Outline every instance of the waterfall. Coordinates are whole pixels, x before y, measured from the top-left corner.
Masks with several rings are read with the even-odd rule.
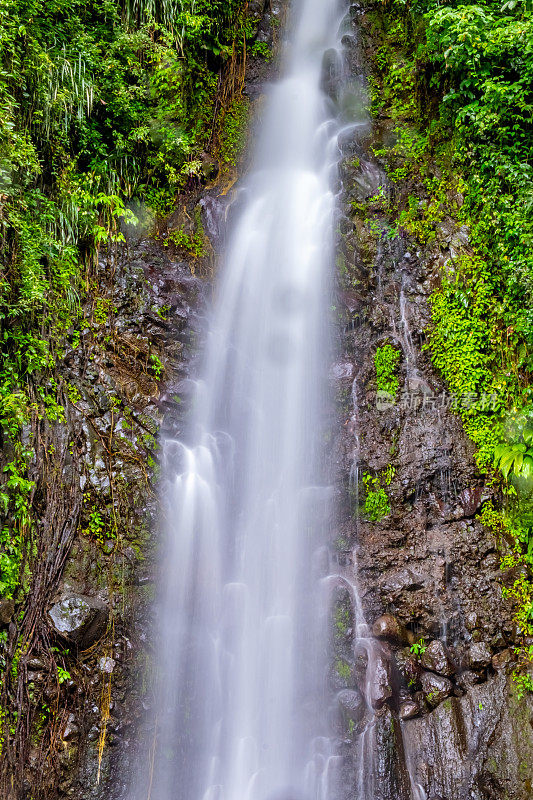
[[[295,4],[279,82],[272,88],[260,119],[253,167],[240,192],[219,279],[207,339],[204,370],[186,441],[165,442],[165,472],[170,483],[159,609],[159,634],[156,658],[159,673],[153,741],[138,795],[156,800],[319,800],[328,797],[336,762],[327,730],[327,611],[319,588],[328,560],[321,557],[327,536],[330,491],[322,475],[323,428],[328,407],[329,323],[339,131],[344,121],[338,107],[350,105],[341,87],[344,64],[340,42],[345,14],[330,0],[300,0]]]

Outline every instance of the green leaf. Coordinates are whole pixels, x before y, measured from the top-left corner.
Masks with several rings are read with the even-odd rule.
[[[521,477],[525,478],[529,480],[529,479],[533,478],[533,457],[529,455],[525,455],[523,460],[521,473]]]
[[[520,453],[516,455],[516,456],[513,463],[513,471],[516,476],[519,476],[521,471],[524,455]]]
[[[531,444],[533,441],[533,429],[529,428],[525,428],[522,435],[524,440],[527,444]]]
[[[513,465],[515,457],[513,453],[504,455],[500,462],[500,469],[505,478],[507,478],[510,471]]]
[[[495,447],[494,454],[494,463],[497,464],[504,454],[508,452],[509,448],[507,444],[500,444]]]

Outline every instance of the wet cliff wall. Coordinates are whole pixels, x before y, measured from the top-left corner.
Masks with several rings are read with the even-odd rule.
[[[349,585],[358,585],[368,625],[382,647],[368,675],[368,652],[358,646],[349,591],[339,592],[333,620],[333,684],[339,695],[344,760],[339,795],[349,798],[360,781],[361,753],[375,778],[365,785],[373,798],[429,798],[441,800],[530,797],[532,789],[531,755],[533,743],[528,664],[529,629],[522,610],[530,598],[526,539],[517,545],[501,523],[512,514],[509,489],[487,458],[501,420],[503,400],[487,341],[476,339],[475,291],[484,291],[475,272],[460,267],[482,257],[472,220],[460,212],[471,189],[451,156],[453,132],[430,134],[442,99],[419,50],[423,37],[412,16],[393,8],[352,6],[353,29],[345,38],[353,76],[366,76],[372,120],[342,142],[338,312],[344,328],[341,357],[331,371],[338,388],[339,419],[332,468],[336,474],[342,511],[335,534],[340,570]],[[369,730],[361,695],[370,696],[375,713],[375,753],[371,756],[360,743]],[[480,316],[495,348],[503,330],[486,305]],[[463,293],[465,314],[458,313],[450,283]],[[516,489],[527,497],[528,486],[518,485]],[[506,371],[514,358],[509,350]]]

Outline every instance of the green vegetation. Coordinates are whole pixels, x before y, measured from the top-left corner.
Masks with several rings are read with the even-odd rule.
[[[382,346],[378,347],[376,351],[375,357],[376,379],[377,391],[385,393],[395,399],[399,388],[399,380],[397,374],[398,367],[401,355],[399,351],[394,346],[387,342]]]
[[[427,645],[424,638],[421,638],[410,646],[410,652],[418,658],[419,658],[423,655],[427,648]]]
[[[516,694],[519,701],[525,694],[533,692],[533,680],[530,675],[526,674],[514,674],[513,679],[516,689]]]
[[[363,476],[363,483],[365,490],[365,500],[363,510],[364,515],[371,521],[378,522],[391,513],[391,510],[389,498],[385,488],[390,484],[395,471],[391,464],[375,476],[367,473]]]
[[[71,676],[69,672],[60,666],[58,666],[57,671],[58,683],[61,684],[67,681],[71,680]]]
[[[35,418],[64,421],[66,404],[81,400],[76,386],[63,387],[57,367],[66,354],[80,347],[80,330],[87,326],[83,302],[96,288],[91,276],[99,251],[123,241],[122,225],[136,222],[131,209],[147,204],[160,214],[171,210],[178,192],[200,176],[201,154],[212,136],[217,88],[225,63],[235,62],[251,32],[241,0],[167,0],[157,4],[147,0],[135,4],[125,0],[60,0],[51,4],[40,0],[7,0],[0,13],[0,40],[2,44],[2,71],[0,75],[0,261],[0,335],[3,343],[0,359],[0,427],[5,459],[0,487],[0,595],[16,598],[31,550],[31,499],[35,486],[27,474],[33,451],[32,434],[21,436]],[[191,235],[177,231],[169,239],[198,257],[205,252],[204,233],[200,223]],[[103,327],[116,310],[107,298],[95,296],[90,321]],[[159,378],[163,365],[152,355],[151,370]]]
[[[335,668],[336,672],[340,679],[347,683],[351,679],[351,669],[350,664],[342,659],[340,658],[335,661]]]
[[[524,634],[533,634],[533,585],[530,574],[533,567],[533,454],[530,450],[533,409],[531,374],[533,367],[533,192],[531,154],[533,147],[533,20],[530,4],[522,2],[489,2],[443,6],[435,0],[416,0],[411,4],[396,0],[382,12],[372,12],[373,24],[383,43],[375,55],[371,91],[373,112],[390,118],[396,141],[376,149],[376,155],[382,160],[395,187],[395,232],[413,235],[421,244],[435,247],[450,246],[451,254],[432,298],[432,324],[426,343],[432,359],[445,378],[466,431],[476,445],[478,466],[503,490],[504,503],[499,507],[485,505],[481,518],[499,535],[504,555],[502,567],[522,567],[514,587],[505,590],[514,600],[518,622]],[[446,238],[446,226],[454,219],[455,230]]]
[[[350,609],[343,605],[337,605],[335,609],[334,619],[335,635],[337,639],[344,639],[349,631],[350,625]]]
[[[230,105],[225,115],[220,138],[220,154],[222,162],[225,167],[235,166],[236,162],[242,153],[246,143],[246,137],[247,125],[249,118],[249,102],[246,98],[238,97]]]

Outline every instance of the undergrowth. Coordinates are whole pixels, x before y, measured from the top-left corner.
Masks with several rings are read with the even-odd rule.
[[[389,341],[383,345],[378,347],[375,354],[376,384],[377,391],[385,393],[389,395],[394,399],[397,395],[399,388],[399,379],[397,373],[401,355],[398,349],[393,346]]]

